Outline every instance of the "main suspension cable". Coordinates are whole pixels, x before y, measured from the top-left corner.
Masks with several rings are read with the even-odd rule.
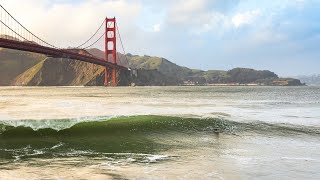
[[[96,44],[100,39],[101,41],[101,38],[107,33],[104,32],[100,37],[100,38],[90,45],[84,48],[81,48],[84,50],[89,48]]]
[[[76,48],[77,49],[81,47],[90,41],[99,31],[102,27],[106,21],[105,19],[103,22],[96,32],[86,41],[82,44],[74,48]]]
[[[100,39],[101,41],[101,39],[104,35],[108,36],[107,35],[105,31],[101,36],[100,38],[90,45],[84,48],[81,48],[84,50],[89,48],[96,44]],[[107,28],[111,27],[110,26],[110,24],[107,24]],[[106,22],[105,20],[104,22]],[[103,22],[103,24],[104,24],[104,23]]]
[[[7,25],[1,20],[0,21],[1,23],[15,34],[19,36],[25,40],[28,41],[28,40],[16,32]]]
[[[26,28],[17,20],[1,5],[0,6],[14,21],[15,21],[24,29],[28,32],[33,36],[45,44],[54,48],[59,49],[53,45],[50,44],[43,40],[37,36],[35,35]]]

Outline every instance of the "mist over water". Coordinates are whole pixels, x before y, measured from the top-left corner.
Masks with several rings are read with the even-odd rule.
[[[320,175],[318,171],[320,162],[320,100],[320,87],[122,87],[115,88],[93,87],[0,87],[0,178],[46,178],[124,179],[140,178],[151,179],[231,179],[246,179],[250,178],[269,179],[318,179]]]

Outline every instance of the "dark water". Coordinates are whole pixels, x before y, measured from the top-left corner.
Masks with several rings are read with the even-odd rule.
[[[196,88],[173,87],[169,88],[117,88],[113,89],[97,88],[69,88],[6,88],[0,89],[0,162],[0,179],[172,179],[318,179],[320,166],[320,89],[311,87],[293,88],[204,87]]]

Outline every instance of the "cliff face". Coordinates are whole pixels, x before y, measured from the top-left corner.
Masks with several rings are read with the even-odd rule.
[[[14,79],[19,75],[28,69],[34,66],[38,63],[45,59],[45,56],[43,55],[38,54],[12,50],[0,48],[0,86],[6,85],[10,85],[11,84],[13,79]]]
[[[100,66],[84,62],[66,59],[57,58],[47,58],[18,76],[12,83],[14,85],[39,86],[73,86],[86,85],[105,71],[102,66]]]
[[[74,60],[58,58],[47,58],[40,62],[23,73],[13,80],[12,85],[25,86],[104,86],[104,67],[98,65]],[[119,86],[127,86],[131,84],[130,74],[127,72],[119,72]]]

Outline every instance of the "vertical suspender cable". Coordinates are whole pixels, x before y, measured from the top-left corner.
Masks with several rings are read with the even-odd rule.
[[[120,42],[122,47],[126,62],[127,62],[128,68],[130,68],[129,62],[127,58],[126,54],[122,40],[120,32],[118,25],[116,25],[117,27],[117,31],[119,36]]]
[[[35,35],[26,28],[18,21],[1,5],[0,4],[0,8],[1,8],[8,14],[8,18],[10,18],[10,17],[16,22],[29,33],[29,36],[31,36],[31,41],[35,40],[33,39],[35,38],[41,42],[51,47],[58,49],[58,48],[53,45],[50,44],[43,40],[37,36]]]

